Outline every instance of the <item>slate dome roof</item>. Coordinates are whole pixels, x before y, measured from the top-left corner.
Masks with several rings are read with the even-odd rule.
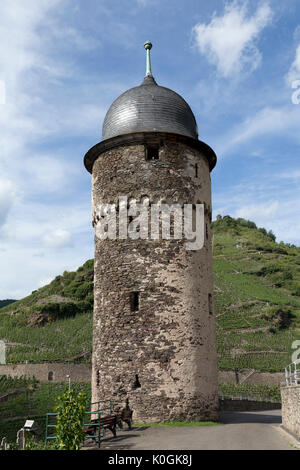
[[[166,132],[178,134],[198,139],[198,133],[197,124],[193,112],[185,100],[177,93],[167,88],[158,85],[151,74],[148,74],[140,86],[129,89],[115,100],[110,107],[104,120],[102,134],[102,139],[104,140],[125,134],[140,132]]]

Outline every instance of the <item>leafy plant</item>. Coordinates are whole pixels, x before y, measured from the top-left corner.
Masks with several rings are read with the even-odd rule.
[[[43,441],[36,441],[31,437],[29,438],[27,438],[26,441],[24,450],[28,451],[37,450],[54,450],[55,448],[55,444],[53,443],[46,443]]]
[[[63,394],[57,399],[58,403],[55,409],[57,413],[56,438],[56,445],[59,450],[79,450],[84,441],[85,437],[82,426],[83,421],[86,411],[86,395],[82,392],[75,394],[73,390],[69,390]]]

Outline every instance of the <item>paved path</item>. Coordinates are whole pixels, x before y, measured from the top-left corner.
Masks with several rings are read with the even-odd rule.
[[[199,427],[172,427],[168,428],[160,427],[134,427],[132,431],[117,431],[117,438],[113,439],[108,435],[102,442],[102,449],[119,450],[194,450],[198,449],[203,450],[295,450],[295,440],[283,431],[280,426],[281,422],[281,410],[273,410],[275,411],[253,412],[225,412],[221,414],[221,422],[224,424],[219,426]]]

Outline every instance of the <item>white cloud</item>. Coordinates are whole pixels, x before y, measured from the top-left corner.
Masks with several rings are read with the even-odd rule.
[[[265,220],[266,218],[271,219],[278,215],[278,210],[280,206],[279,201],[267,201],[260,204],[252,204],[240,207],[235,213],[236,217],[241,217],[250,219],[254,217],[258,220]]]
[[[43,236],[43,240],[46,246],[51,247],[49,248],[59,249],[67,247],[65,246],[70,246],[71,242],[71,235],[67,230],[59,229],[55,229],[57,230],[50,231]]]
[[[202,54],[206,56],[210,63],[216,66],[219,74],[225,77],[231,77],[237,75],[246,68],[251,71],[257,68],[261,60],[261,54],[255,43],[255,41],[266,26],[270,24],[272,17],[272,12],[268,3],[264,3],[258,7],[253,16],[248,15],[246,4],[234,0],[231,4],[227,4],[225,8],[225,12],[223,16],[213,16],[209,24],[199,23],[193,29],[196,44]]]
[[[290,87],[296,80],[300,80],[300,44],[299,44],[296,50],[295,58],[286,77],[287,82]]]
[[[300,200],[297,181],[290,180],[289,185],[281,186],[279,178],[283,179],[281,174],[262,171],[260,175],[249,176],[230,188],[217,191],[213,194],[214,218],[219,214],[223,216],[228,214],[235,218],[240,217],[254,221],[258,227],[263,227],[274,232],[278,241],[282,240],[287,243],[293,243],[300,247]]]
[[[0,227],[1,227],[5,224],[8,214],[14,203],[16,199],[16,193],[13,185],[12,182],[8,181],[1,181],[0,179]]]
[[[22,188],[26,195],[33,194],[42,194],[46,192],[57,192],[66,189],[66,183],[70,177],[76,173],[72,165],[68,164],[63,158],[59,159],[51,155],[42,155],[40,156],[27,157],[23,164],[21,171],[18,168],[18,177],[20,182],[23,175],[24,180],[22,183]],[[26,184],[28,180],[30,184]],[[34,185],[32,185],[32,181],[34,181]]]
[[[299,139],[300,106],[292,105],[275,108],[271,107],[266,107],[260,110],[252,116],[247,118],[235,127],[225,135],[221,136],[220,139],[215,141],[214,147],[217,153],[221,158],[233,151],[243,143],[252,141],[257,138],[262,136],[273,135],[277,137],[282,134],[287,135],[288,133],[293,140]]]

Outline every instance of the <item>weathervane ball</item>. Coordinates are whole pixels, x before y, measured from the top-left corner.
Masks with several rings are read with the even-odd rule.
[[[144,47],[146,50],[151,50],[152,48],[152,44],[149,40],[145,42]]]

